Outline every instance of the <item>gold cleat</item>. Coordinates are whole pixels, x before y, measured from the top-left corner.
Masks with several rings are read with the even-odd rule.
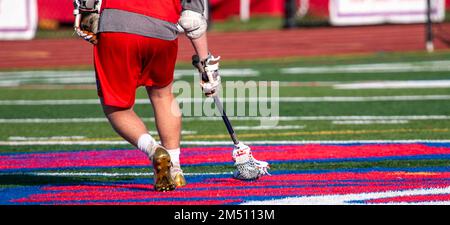
[[[166,149],[159,145],[156,149],[152,159],[154,170],[154,174],[155,182],[154,187],[156,191],[162,191],[162,192],[175,190],[176,186],[176,185],[170,173],[170,169],[172,166],[170,156]]]
[[[177,173],[174,177],[173,179],[177,187],[181,187],[186,185],[187,183],[185,179],[183,174],[180,172],[181,173]]]

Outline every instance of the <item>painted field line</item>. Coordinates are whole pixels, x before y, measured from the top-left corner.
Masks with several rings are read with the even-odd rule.
[[[8,137],[9,142],[10,141],[40,141],[59,140],[75,140],[86,139],[86,137],[84,136],[60,136],[42,137],[33,137],[15,136],[12,136]]]
[[[409,123],[409,120],[336,120],[331,122],[333,123],[331,124],[342,125],[362,125],[381,124],[405,124]]]
[[[366,130],[356,130],[352,129],[340,130],[330,130],[308,131],[271,132],[270,137],[293,137],[316,136],[339,135],[349,135],[372,134],[406,133],[428,132],[435,133],[446,133],[450,132],[450,129],[439,129],[435,128],[425,129],[410,129],[401,128],[397,129],[388,129]],[[26,141],[6,141],[0,142],[0,145],[7,145],[11,146],[20,145],[91,145],[98,145],[100,144],[105,145],[114,144],[118,145],[123,143],[122,139],[118,137],[111,138],[89,138],[82,140],[70,140]],[[229,134],[199,135],[188,134],[183,136],[183,140],[212,140],[229,139]],[[269,134],[263,133],[240,133],[238,137],[247,138],[265,138]]]
[[[392,89],[415,88],[450,88],[450,80],[410,80],[408,81],[382,81],[360,82],[345,83],[335,84],[331,86],[335,89],[350,89],[354,90],[357,89]]]
[[[293,137],[312,136],[335,135],[350,135],[373,134],[378,134],[401,133],[411,133],[422,132],[441,133],[445,133],[450,132],[450,129],[446,128],[414,129],[410,129],[401,128],[397,129],[385,129],[363,130],[348,129],[344,130],[330,130],[308,131],[301,131],[279,132],[273,132],[269,134],[265,133],[240,133],[238,137],[245,138],[261,138],[269,136],[272,137]],[[222,139],[229,138],[229,135],[223,134],[216,134],[214,135],[189,135],[183,136],[183,140],[188,140],[203,139],[207,140]]]
[[[61,78],[84,77],[90,77],[95,78],[95,72],[91,70],[87,71],[51,71],[20,71],[4,72],[0,72],[0,81],[4,80],[17,79],[27,79],[34,78],[32,79],[47,78]],[[260,74],[259,71],[249,68],[232,68],[228,69],[224,68],[225,69],[221,69],[221,75],[241,77],[242,76],[257,76]],[[174,77],[189,76],[197,76],[198,74],[195,69],[177,69],[174,73]]]
[[[264,120],[277,121],[316,121],[357,120],[450,120],[450,115],[411,115],[401,116],[395,115],[397,116],[291,116],[269,117],[229,117],[230,120],[241,121],[260,121]],[[0,123],[17,124],[32,124],[41,123],[45,124],[50,123],[100,123],[107,122],[107,118],[36,118],[10,119],[4,118],[0,118]],[[218,121],[223,119],[219,117],[208,117],[183,117],[183,121],[187,122],[194,121]],[[145,122],[155,122],[154,118],[141,118]]]
[[[416,62],[394,63],[385,63],[363,64],[338,65],[332,66],[303,67],[299,67],[285,68],[281,69],[281,74],[318,74],[351,73],[384,73],[391,72],[389,73],[412,72],[435,72],[450,71],[450,61],[446,60],[440,61],[432,61]]]
[[[34,137],[16,136],[12,136],[8,137],[9,142],[10,141],[73,141],[77,140],[84,141],[89,140],[89,138],[82,136],[62,136],[42,137]],[[197,134],[197,131],[182,130],[181,133],[183,135],[193,135]],[[158,131],[149,131],[150,136],[151,135],[158,135]]]
[[[95,75],[94,71],[22,71],[18,72],[0,72],[0,86],[18,86],[24,84],[95,84]],[[249,68],[243,68],[241,69],[238,68],[234,69],[221,69],[221,75],[227,77],[256,77],[260,75],[259,71]],[[198,76],[194,69],[190,70],[186,69],[187,70],[175,70],[174,75],[175,78],[179,78],[185,76]]]
[[[407,95],[403,96],[335,96],[313,97],[284,97],[268,98],[264,97],[258,98],[223,98],[223,102],[270,102],[274,101],[283,102],[360,102],[383,101],[411,101],[434,100],[450,100],[450,95]],[[47,99],[43,100],[0,100],[0,105],[96,105],[101,103],[98,99],[76,99],[58,100]],[[177,98],[177,101],[181,103],[202,103],[212,101],[204,98]],[[135,104],[150,104],[149,99],[136,99]]]
[[[450,205],[450,201],[422,201],[418,202],[402,202],[396,203],[398,202],[390,203],[365,203],[368,204],[385,205]]]
[[[134,177],[153,176],[154,172],[14,172],[8,173],[0,173],[0,176],[5,175],[20,175],[43,176],[53,176],[76,177],[84,177],[88,176],[93,177],[124,177],[122,176]],[[186,176],[191,176],[212,175],[228,175],[234,173],[232,172],[219,172],[215,173],[182,173]]]
[[[423,143],[450,143],[450,139],[412,139],[408,140],[314,140],[288,141],[284,140],[280,141],[271,141],[263,140],[249,141],[245,141],[245,144],[252,145],[290,145],[313,144],[382,144],[400,144]],[[92,140],[90,141],[0,141],[0,146],[12,146],[51,145],[131,145],[125,141],[108,141]],[[188,146],[231,146],[233,142],[229,141],[181,141],[181,145]]]
[[[429,195],[450,194],[450,186],[443,188],[416,189],[397,191],[377,192],[352,194],[332,195],[311,196],[291,197],[275,200],[251,201],[243,203],[245,205],[277,205],[279,204],[284,205],[330,205],[353,204],[358,204],[353,202],[375,199],[388,198],[408,196],[423,195]],[[407,204],[421,204],[420,202],[413,202]],[[424,202],[423,204],[433,204],[433,202]]]
[[[234,129],[237,130],[281,130],[298,129],[302,129],[306,127],[304,126],[292,125],[288,125],[286,126],[249,126],[235,126]]]

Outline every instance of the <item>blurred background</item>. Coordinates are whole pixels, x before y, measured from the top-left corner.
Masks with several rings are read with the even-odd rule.
[[[423,10],[427,0],[392,0],[388,1],[366,0],[268,0],[205,0],[209,3],[210,20],[220,23],[216,30],[251,29],[275,29],[281,27],[281,22],[286,26],[326,26],[334,22],[336,26],[340,24],[334,21],[341,19],[336,15],[346,13],[355,15],[344,15],[344,17],[354,17],[355,22],[342,23],[342,25],[347,25],[351,24],[355,25],[378,24],[389,22],[395,23],[400,21],[413,23],[420,21],[420,14],[424,14]],[[73,8],[71,0],[36,0],[38,13],[39,28],[43,30],[53,30],[67,26],[71,26],[73,19],[72,12]],[[443,22],[445,13],[449,13],[450,5],[450,0],[431,0],[432,11],[435,21]],[[247,25],[237,27],[235,26],[225,27],[223,22],[235,22],[239,20],[243,22],[255,23],[254,26]],[[366,22],[371,16],[373,22]],[[286,17],[289,18],[287,21],[282,19]],[[395,17],[399,18],[403,17],[403,19],[395,19]],[[4,0],[1,2],[6,2],[9,0]]]

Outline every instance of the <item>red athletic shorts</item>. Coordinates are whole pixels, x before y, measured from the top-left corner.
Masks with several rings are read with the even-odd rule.
[[[155,38],[151,38],[133,34],[121,33],[99,33],[99,43],[94,48],[94,61],[96,74],[98,94],[102,101],[105,105],[123,108],[129,108],[134,105],[136,89],[140,86],[147,86],[164,87],[170,84],[173,80],[174,70],[177,56],[178,44],[177,39],[170,41]]]

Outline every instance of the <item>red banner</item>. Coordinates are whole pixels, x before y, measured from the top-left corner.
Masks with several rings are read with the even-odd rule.
[[[38,0],[39,19],[45,19],[56,20],[61,22],[68,23],[72,22],[73,18],[72,12],[73,8],[71,0]],[[251,0],[250,14],[251,16],[258,15],[282,16],[284,12],[284,0]],[[239,15],[240,0],[210,0],[212,11],[212,17],[216,20],[220,20]],[[309,14],[316,17],[328,17],[329,13],[328,8],[329,0],[309,0]],[[450,11],[450,0],[446,0],[446,9]]]

